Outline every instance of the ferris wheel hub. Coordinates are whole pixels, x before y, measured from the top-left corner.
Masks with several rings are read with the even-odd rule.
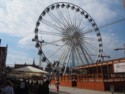
[[[74,44],[75,46],[79,44],[80,44],[80,40],[83,38],[81,38],[82,36],[80,32],[80,29],[76,26],[71,25],[71,26],[68,27],[64,29],[63,34],[63,36],[62,41],[65,42],[69,41],[71,46],[71,44]],[[69,45],[69,44],[68,43],[68,45]]]

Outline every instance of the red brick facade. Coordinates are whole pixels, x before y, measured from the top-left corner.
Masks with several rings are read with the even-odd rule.
[[[82,68],[87,70],[87,73],[85,74],[80,74],[74,75],[70,76],[72,75],[67,75],[60,77],[60,85],[64,86],[73,87],[81,88],[86,89],[96,90],[103,91],[110,90],[111,88],[111,86],[113,86],[115,90],[122,89],[120,88],[125,87],[125,75],[124,71],[123,73],[114,73],[114,69],[113,64],[118,63],[125,62],[125,58],[119,58],[121,59],[117,59],[103,62],[96,64],[87,65],[83,66],[78,66],[77,69],[82,69]],[[53,76],[53,79],[52,84],[55,84],[55,79]],[[75,79],[75,80],[72,79],[76,78]]]

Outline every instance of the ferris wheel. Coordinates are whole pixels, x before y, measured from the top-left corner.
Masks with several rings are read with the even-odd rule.
[[[93,18],[84,10],[78,6],[74,4],[66,2],[59,2],[52,4],[43,10],[43,11],[39,17],[37,23],[36,21],[35,35],[34,39],[36,42],[36,46],[39,50],[38,54],[41,56],[43,62],[48,62],[46,63],[52,64],[55,62],[59,62],[55,65],[57,66],[57,65],[61,67],[73,67],[81,65],[91,64],[102,61],[103,47],[101,34],[97,25]]]

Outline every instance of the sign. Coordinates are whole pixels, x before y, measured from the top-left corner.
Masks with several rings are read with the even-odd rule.
[[[125,72],[125,62],[121,62],[123,63],[118,63],[114,64],[114,72],[117,73],[121,72]]]

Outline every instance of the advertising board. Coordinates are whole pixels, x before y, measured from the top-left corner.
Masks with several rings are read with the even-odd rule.
[[[122,63],[118,63],[114,64],[114,72],[117,73],[125,72],[125,62],[120,62]]]

